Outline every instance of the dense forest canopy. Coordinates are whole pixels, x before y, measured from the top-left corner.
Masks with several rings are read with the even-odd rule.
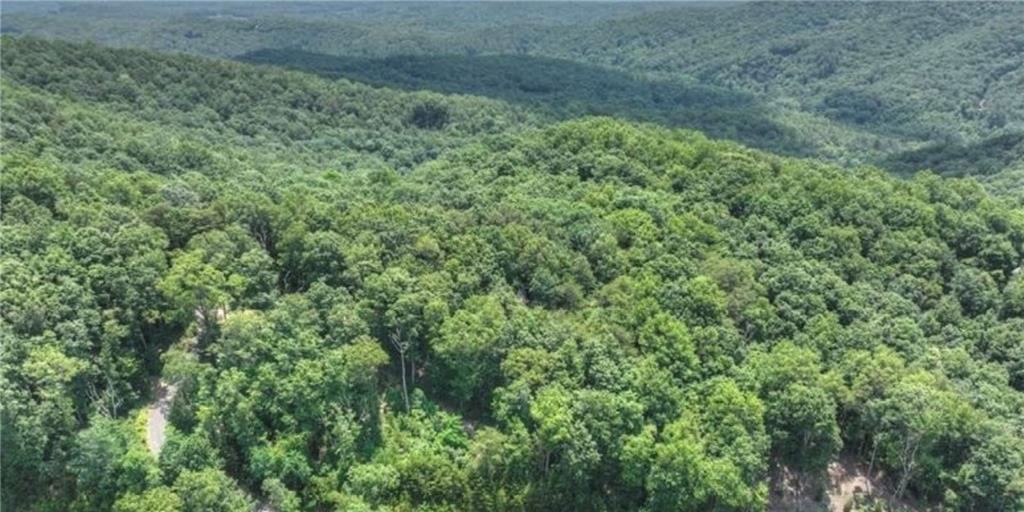
[[[525,510],[712,511],[828,510],[830,472],[852,460],[882,489],[847,502],[850,510],[1024,511],[1024,212],[1019,201],[1022,157],[1019,36],[1020,8],[1009,4],[880,5],[542,4],[529,11],[516,4],[133,4],[4,4],[0,166],[0,437],[3,511],[520,511]],[[979,88],[987,108],[1005,113],[1005,124],[948,112],[949,102]],[[956,47],[1002,59],[946,69]],[[834,73],[806,79],[822,55],[836,58]],[[154,449],[151,413],[159,403],[166,428]],[[985,84],[958,82],[958,73],[989,77]],[[843,103],[878,100],[878,111]],[[738,62],[765,62],[767,76]],[[224,60],[152,49],[232,57]],[[60,42],[35,35],[103,43]]]
[[[386,86],[480,95],[524,103],[565,119],[588,115],[605,115],[690,128],[787,155],[811,156],[851,165],[871,163],[906,174],[927,168],[942,174],[987,176],[999,193],[1022,193],[1024,142],[1024,5],[1012,2],[644,3],[342,3],[221,3],[95,4],[34,2],[11,8],[2,21],[4,32],[219,56],[287,66]]]

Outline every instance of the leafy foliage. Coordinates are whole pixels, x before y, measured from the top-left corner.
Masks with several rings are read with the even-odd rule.
[[[479,5],[345,3],[341,5],[240,3],[187,6],[21,5],[9,10],[2,23],[5,32],[235,58],[290,67],[392,87],[486,96],[529,106],[558,118],[609,115],[691,128],[779,153],[824,158],[850,165],[873,163],[906,174],[925,168],[951,175],[1009,174],[999,181],[1021,182],[1020,139],[1024,131],[1024,73],[1019,56],[1024,49],[1024,7],[1015,3],[828,3],[716,2],[688,4],[630,2],[580,6],[558,3],[532,5],[529,9],[486,3]]]
[[[282,510],[764,510],[770,498],[768,471],[775,462],[818,471],[842,451],[876,462],[901,494],[959,510],[1016,510],[1022,505],[1024,369],[1020,263],[1024,254],[1024,214],[974,181],[923,173],[903,181],[872,167],[841,168],[820,161],[777,156],[689,131],[594,117],[531,129],[503,103],[465,97],[397,92],[242,64],[5,37],[2,200],[2,336],[3,508],[15,510],[252,510],[256,499]],[[168,441],[157,459],[144,449],[136,411],[157,371],[177,384]],[[426,102],[447,107],[448,121],[434,130],[408,125],[409,113]]]

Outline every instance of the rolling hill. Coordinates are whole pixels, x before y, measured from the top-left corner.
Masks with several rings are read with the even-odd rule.
[[[1024,6],[1014,3],[604,3],[576,5],[570,3],[342,4],[234,3],[123,5],[113,4],[18,4],[3,17],[4,32],[235,58],[292,67],[393,87],[458,92],[529,103],[564,119],[597,114],[631,117],[672,127],[689,127],[786,155],[822,158],[847,165],[876,164],[905,176],[926,166],[946,176],[979,175],[995,183],[1011,183],[1024,167],[1019,151],[988,151],[1020,138],[1024,130],[1024,35]]]
[[[1024,505],[1024,273],[1024,212],[970,179],[920,173],[907,180],[873,167],[778,155],[686,129],[608,117],[559,120],[555,114],[508,99],[399,90],[271,67],[141,50],[4,37],[0,254],[2,503],[4,510],[235,511],[563,510],[758,511],[793,497],[784,474],[798,474],[811,507],[844,506],[829,487],[828,469],[838,461],[861,461],[882,490],[862,495],[851,507],[1013,511]],[[145,444],[152,377],[175,384],[162,447],[156,457]]]

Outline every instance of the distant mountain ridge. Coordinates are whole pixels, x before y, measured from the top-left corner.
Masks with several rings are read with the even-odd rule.
[[[133,4],[132,10],[108,4],[59,4],[33,9],[23,6],[3,17],[6,32],[246,59],[319,71],[327,64],[313,62],[315,54],[365,65],[337,75],[392,86],[451,91],[455,80],[459,91],[507,98],[507,92],[522,85],[497,76],[485,87],[478,76],[443,67],[459,59],[478,59],[484,56],[514,56],[561,60],[573,66],[590,66],[683,91],[696,87],[715,88],[758,99],[756,110],[721,112],[712,104],[702,112],[699,105],[650,102],[645,91],[637,101],[611,105],[593,91],[574,92],[570,108],[557,99],[558,116],[600,113],[625,115],[633,108],[642,119],[703,130],[777,152],[819,157],[850,165],[874,163],[905,174],[928,166],[941,173],[991,175],[1018,167],[1014,159],[977,153],[1024,132],[1024,4],[1014,3],[717,3],[533,4],[527,10],[500,3],[342,3],[338,4],[244,3]],[[584,80],[597,90],[615,86],[615,78],[572,74],[567,76]],[[426,75],[408,80],[418,58]],[[748,118],[765,117],[776,129],[750,122]],[[519,67],[517,73],[544,73],[546,68]],[[296,61],[285,52],[305,52]]]

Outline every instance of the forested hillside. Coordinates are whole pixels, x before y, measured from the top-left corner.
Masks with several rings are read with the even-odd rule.
[[[289,66],[394,87],[474,94],[526,104],[564,119],[597,114],[692,128],[781,154],[822,158],[848,165],[873,164],[906,175],[927,167],[940,174],[989,176],[995,192],[1021,195],[1024,155],[1024,6],[1019,3],[958,2],[632,3],[568,3],[344,4],[230,3],[168,4],[124,7],[117,4],[21,4],[3,18],[4,32],[212,55]]]
[[[26,39],[5,39],[3,61],[7,96],[26,96],[25,101],[12,101],[3,114],[12,121],[4,135],[10,141],[28,141],[38,135],[63,141],[54,148],[62,162],[76,162],[97,157],[126,171],[142,168],[153,171],[188,170],[225,158],[247,160],[246,165],[299,164],[344,169],[379,162],[403,169],[434,157],[444,149],[484,135],[518,129],[532,121],[529,114],[488,99],[420,93],[399,93],[344,81],[324,81],[301,74],[188,57],[169,57],[136,50],[105,51],[95,47]],[[62,122],[48,124],[38,117],[59,114]],[[196,143],[226,148],[207,152]],[[140,143],[132,134],[151,138]],[[233,162],[217,168],[238,168]]]
[[[8,37],[3,38],[0,305],[2,317],[2,506],[4,510],[227,511],[386,511],[539,510],[758,511],[786,497],[779,473],[799,473],[819,509],[826,507],[827,466],[842,456],[861,461],[888,493],[861,507],[1018,512],[1024,503],[1024,212],[975,182],[923,173],[901,180],[881,170],[776,155],[690,131],[599,116],[548,124],[550,112],[525,110],[513,100],[393,90],[248,64]],[[166,441],[156,455],[145,443],[145,410],[155,375],[175,385]]]

